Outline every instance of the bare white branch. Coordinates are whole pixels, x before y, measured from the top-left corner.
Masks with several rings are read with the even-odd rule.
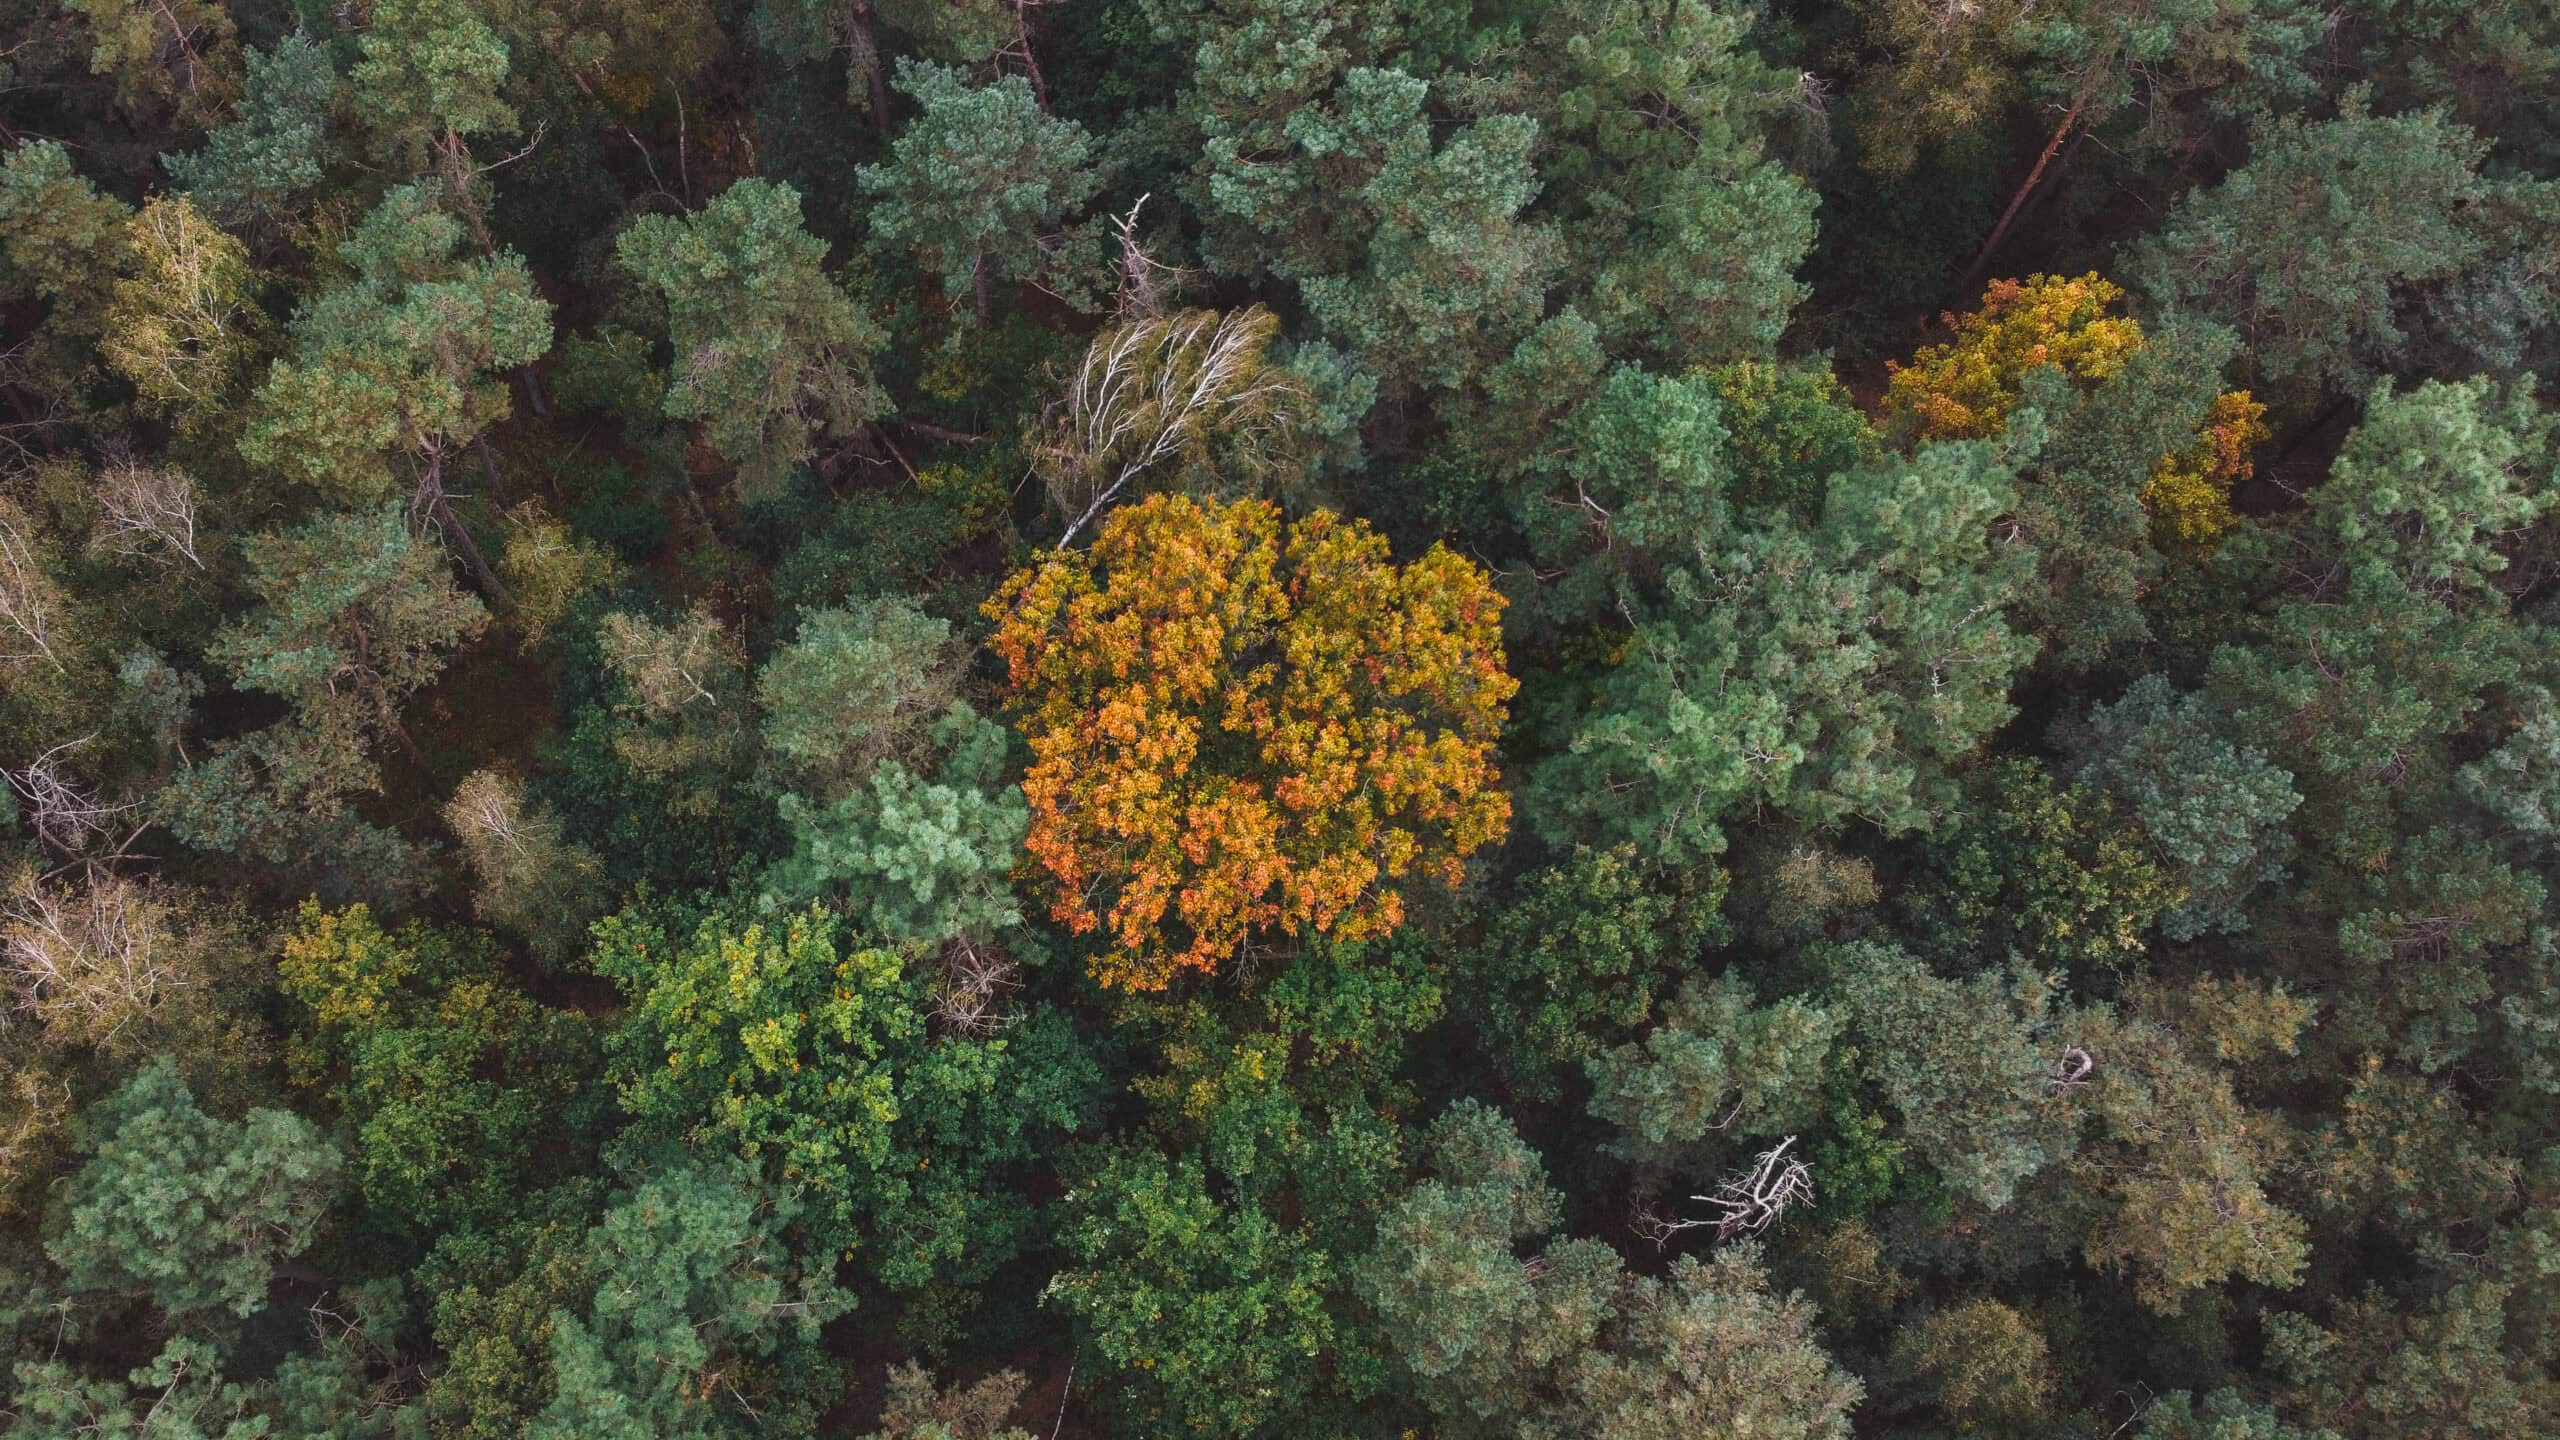
[[[64,756],[96,737],[86,736],[51,747],[21,769],[0,772],[25,804],[27,815],[40,841],[65,857],[82,853],[92,841],[105,838],[112,832],[116,817],[135,808],[135,803],[107,805],[63,770]]]
[[[1713,1208],[1714,1215],[1704,1218],[1674,1218],[1649,1213],[1638,1216],[1636,1228],[1659,1246],[1686,1230],[1714,1227],[1718,1242],[1762,1231],[1792,1207],[1815,1198],[1812,1171],[1801,1159],[1789,1154],[1798,1137],[1791,1136],[1758,1155],[1750,1166],[1723,1181],[1713,1193],[1690,1197]]]
[[[94,493],[100,510],[90,543],[92,550],[125,555],[143,555],[160,548],[175,554],[201,570],[205,568],[197,549],[195,492],[187,473],[171,466],[145,466],[127,458],[111,464],[97,476]]]
[[[107,1045],[131,1020],[150,1013],[168,993],[197,983],[181,947],[171,946],[157,906],[139,885],[94,869],[85,887],[66,892],[38,883],[0,904],[0,981],[10,1002],[0,1024],[21,1016],[94,1044]]]
[[[1124,324],[1103,333],[1092,343],[1051,419],[1051,437],[1036,457],[1063,509],[1077,512],[1058,543],[1063,549],[1140,474],[1206,444],[1213,432],[1249,442],[1284,434],[1293,424],[1291,401],[1303,394],[1292,378],[1263,364],[1263,356],[1278,327],[1274,316],[1258,306],[1234,312],[1191,311]]]
[[[54,598],[52,585],[36,561],[32,539],[14,508],[0,503],[0,661],[22,661],[42,658],[58,671],[65,669],[54,649]]]

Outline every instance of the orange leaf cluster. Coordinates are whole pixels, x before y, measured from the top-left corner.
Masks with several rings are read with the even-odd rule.
[[[2104,313],[2124,292],[2093,272],[2075,279],[2046,276],[1992,282],[1979,309],[1961,317],[1944,317],[1957,333],[1952,344],[1922,347],[1908,365],[1890,364],[1886,415],[1925,439],[1972,439],[1997,435],[2004,429],[2025,373],[2041,365],[2055,365],[2077,381],[2104,381],[2145,343],[2138,322]]]
[[[2106,313],[2123,295],[2122,289],[2092,272],[2075,279],[2043,275],[1991,283],[1979,308],[1963,317],[1943,317],[1957,335],[1952,343],[1919,349],[1908,365],[1891,364],[1883,409],[1885,424],[1914,439],[1972,439],[1997,435],[2005,428],[2027,371],[2052,364],[2083,385],[2105,381],[2148,342],[2137,320]],[[2162,459],[2140,496],[2157,539],[2205,549],[2232,523],[2231,489],[2253,472],[2250,452],[2270,434],[2261,419],[2266,409],[2242,390],[2218,395],[2193,444]]]
[[[2158,543],[2176,543],[2207,550],[2235,520],[2230,501],[2233,488],[2254,473],[2253,450],[2271,435],[2262,418],[2267,408],[2242,390],[2218,395],[2196,440],[2183,454],[2165,456],[2141,495]]]
[[[1105,985],[1157,990],[1183,969],[1214,970],[1255,932],[1311,930],[1351,941],[1390,933],[1403,919],[1401,883],[1418,874],[1455,882],[1463,857],[1505,833],[1510,802],[1496,787],[1493,747],[1516,684],[1503,669],[1499,598],[1477,567],[1442,547],[1401,568],[1365,524],[1320,511],[1284,528],[1277,507],[1257,500],[1210,508],[1178,495],[1158,495],[1113,514],[1089,553],[1059,552],[1011,578],[987,604],[996,650],[1009,668],[1017,723],[1034,753],[1023,787],[1034,818],[1025,846],[1053,896],[1051,916],[1077,933],[1105,930],[1111,946],[1095,963]]]

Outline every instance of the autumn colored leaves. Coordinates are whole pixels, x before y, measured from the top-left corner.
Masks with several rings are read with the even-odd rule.
[[[1215,972],[1252,944],[1315,933],[1353,942],[1391,933],[1404,919],[1407,884],[1420,876],[1456,882],[1465,857],[1504,835],[1511,806],[1498,786],[1492,752],[1516,683],[1504,672],[1498,597],[1479,568],[1441,547],[1401,568],[1363,522],[1320,511],[1289,524],[1264,500],[1218,506],[1163,493],[1112,513],[1089,553],[1060,549],[1009,579],[986,606],[1033,763],[1022,785],[1032,813],[1025,866],[1045,888],[1057,923],[1106,940],[1093,972],[1109,987],[1158,990],[1184,970]],[[1984,438],[2005,429],[2029,371],[2050,364],[2081,386],[2102,383],[2147,343],[2138,322],[2108,313],[2123,292],[2094,275],[1995,282],[1949,344],[1924,348],[1892,374],[1883,421],[1913,439]],[[2261,407],[2240,391],[2219,397],[2192,444],[2163,457],[2142,495],[2157,538],[2205,547],[2230,523],[2229,494],[2262,436]]]
[[[1886,420],[1922,439],[1971,439],[1997,435],[2004,429],[2026,373],[2041,366],[2055,366],[2077,385],[2093,386],[2107,379],[2148,342],[2138,321],[2107,312],[2125,293],[2094,273],[2074,278],[2044,276],[1992,282],[1976,311],[1946,320],[1956,334],[1952,343],[1921,348],[1907,365],[1893,365],[1885,404]],[[2266,408],[2243,390],[2219,395],[2193,444],[2162,458],[2141,496],[2157,539],[2208,547],[2232,522],[2231,487],[2252,474],[2250,452],[2269,435],[2262,419]]]
[[[1103,984],[1156,990],[1185,968],[1213,971],[1259,935],[1318,933],[1353,941],[1388,934],[1404,920],[1404,884],[1421,875],[1454,882],[1464,857],[1503,835],[1511,807],[1496,783],[1492,751],[1516,683],[1504,671],[1498,620],[1503,603],[1476,566],[1441,547],[1400,568],[1365,524],[1320,511],[1284,526],[1276,506],[1251,500],[1220,508],[1161,494],[1113,513],[1090,552],[1056,552],[1010,579],[987,606],[1034,761],[1023,785],[1034,815],[1026,847],[1052,898],[1052,917],[1077,933],[1105,932],[1111,945],[1094,964]]]

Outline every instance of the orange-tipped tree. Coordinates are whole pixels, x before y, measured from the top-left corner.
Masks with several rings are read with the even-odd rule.
[[[1896,434],[1910,440],[1975,439],[1998,435],[2005,428],[2028,371],[2051,364],[2085,389],[2108,380],[2149,343],[2138,321],[2110,312],[2124,294],[2121,288],[2093,273],[2074,278],[2041,275],[1990,283],[1979,308],[1961,317],[1945,316],[1956,337],[1950,344],[1922,347],[1908,364],[1891,364],[1882,422]],[[2157,542],[2206,549],[2233,523],[2230,493],[2253,473],[2251,452],[2270,435],[2262,419],[2266,408],[2243,390],[2218,395],[2191,443],[2161,458],[2140,496]]]
[[[1209,508],[1180,495],[1157,495],[1112,514],[1090,552],[1059,551],[1012,577],[986,606],[1034,761],[1023,783],[1033,816],[1026,847],[1062,925],[1109,936],[1095,973],[1108,986],[1156,990],[1185,968],[1212,971],[1257,933],[1315,931],[1349,941],[1387,934],[1403,921],[1403,886],[1419,875],[1457,880],[1464,856],[1504,834],[1510,802],[1496,787],[1493,747],[1516,684],[1504,670],[1498,623],[1502,602],[1477,566],[1441,547],[1402,567],[1364,523],[1321,511],[1287,525],[1266,501]]]

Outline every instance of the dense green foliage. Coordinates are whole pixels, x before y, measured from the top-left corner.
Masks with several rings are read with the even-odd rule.
[[[2547,0],[1074,0],[7,0],[0,26],[0,1434],[156,1440],[1281,1440],[2538,1440],[2560,1429],[2560,11]]]

